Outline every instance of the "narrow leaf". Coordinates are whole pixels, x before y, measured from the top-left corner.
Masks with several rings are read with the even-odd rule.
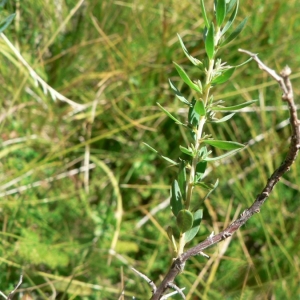
[[[206,157],[202,159],[206,161],[208,162],[211,161],[216,161],[224,158],[229,157],[233,155],[239,151],[241,150],[239,149],[235,150],[233,150],[222,155],[215,157]]]
[[[203,217],[203,211],[204,210],[200,209],[195,212],[193,217],[194,219],[193,223],[192,228],[188,230],[185,234],[185,243],[187,243],[191,241],[197,234],[200,228],[201,221]]]
[[[197,163],[196,168],[196,176],[195,176],[196,178],[195,183],[200,182],[198,181],[202,180],[204,174],[207,166],[207,162],[205,161],[201,161]]]
[[[224,0],[218,0],[217,2],[216,11],[216,15],[217,25],[220,27],[223,22],[226,15],[226,1]]]
[[[184,202],[185,200],[186,202],[186,184],[187,180],[186,175],[186,171],[185,162],[183,161],[181,161],[179,165],[178,182],[178,183],[181,193]]]
[[[226,150],[231,150],[240,149],[244,147],[245,147],[245,145],[235,142],[230,141],[214,140],[203,140],[204,143],[212,146],[219,149]]]
[[[165,156],[161,155],[160,154],[161,158],[162,158],[168,162],[175,166],[176,165],[178,165],[178,163]]]
[[[197,81],[198,86],[201,91],[202,94],[203,89],[202,84],[200,80]]]
[[[199,186],[203,189],[208,190],[209,190],[212,188],[205,183],[203,182],[198,182],[194,185]]]
[[[206,52],[210,60],[211,59],[214,57],[215,46],[214,43],[214,25],[212,22],[211,25],[209,28],[205,42],[205,46]]]
[[[172,227],[168,226],[167,230],[167,234],[171,242],[172,242],[174,251],[177,252],[177,247],[175,239],[173,234],[173,230]]]
[[[188,116],[188,120],[189,124],[190,124],[196,127],[199,123],[200,115],[195,111],[195,107],[196,101],[197,100],[193,99],[192,103],[189,109]]]
[[[146,143],[144,142],[143,144],[148,147],[151,151],[158,155],[162,158],[167,161],[173,165],[178,165],[178,163],[174,161],[169,158],[162,155],[156,150]]]
[[[166,115],[167,115],[173,120],[177,123],[176,124],[182,125],[186,126],[184,124],[177,119],[170,113],[165,109],[158,103],[157,104],[164,113],[165,111]]]
[[[208,151],[207,152],[207,148],[208,147],[204,146],[200,148],[199,153],[199,157],[201,157],[201,158],[207,155]]]
[[[205,42],[207,37],[208,29],[208,28],[210,28],[205,26],[203,30],[203,38],[205,44]]]
[[[3,9],[5,5],[8,0],[2,0],[0,3],[0,10],[2,10]]]
[[[174,61],[175,67],[179,75],[182,79],[189,87],[198,92],[202,93],[202,92],[198,86],[197,84],[193,83],[181,66],[180,66],[176,63]]]
[[[236,28],[225,40],[225,41],[221,44],[224,45],[229,43],[237,37],[243,29],[246,23],[248,18],[245,18]]]
[[[183,233],[187,231],[192,228],[193,222],[193,215],[190,211],[186,209],[183,209],[179,211],[177,216],[176,219],[177,225],[179,229],[180,232]]]
[[[236,0],[230,0],[228,4],[227,5],[227,13],[231,11],[236,3],[238,1]]]
[[[221,123],[226,121],[232,118],[235,114],[236,113],[232,113],[222,118],[217,120],[212,120],[208,122],[212,123]]]
[[[220,84],[225,82],[231,77],[235,70],[234,66],[233,68],[231,68],[225,71],[219,76],[213,79],[212,82],[214,84]]]
[[[205,25],[208,29],[209,27],[209,22],[207,16],[205,7],[204,2],[204,0],[201,0],[201,4],[202,14],[204,19]]]
[[[202,62],[199,60],[190,55],[181,38],[179,34],[177,34],[179,41],[183,50],[183,51],[187,57],[195,66],[202,65]]]
[[[171,226],[168,226],[166,231],[169,238],[172,243],[173,230]]]
[[[209,197],[212,192],[216,189],[219,183],[219,182],[218,178],[216,182],[211,189],[206,195],[203,200],[204,201]]]
[[[205,116],[206,112],[205,107],[203,101],[199,100],[197,101],[196,102],[194,108],[195,112],[201,116]]]
[[[222,107],[221,106],[211,107],[210,109],[214,111],[234,111],[239,110],[243,108],[251,105],[256,102],[258,101],[256,100],[250,100],[252,101],[245,102],[234,106]]]
[[[246,64],[252,60],[254,59],[251,57],[249,59],[242,63],[234,67],[237,68],[238,68]]]
[[[10,15],[7,18],[0,22],[0,33],[2,32],[10,25],[14,18],[16,14],[14,13]]]
[[[174,85],[170,79],[169,78],[169,83],[171,87],[171,88],[175,94],[178,99],[185,104],[190,105],[190,102],[186,99],[185,98],[180,92]]]
[[[193,151],[185,147],[181,146],[179,146],[179,147],[181,151],[182,152],[188,155],[193,157],[194,156]]]
[[[177,216],[180,210],[181,212],[182,208],[182,197],[179,186],[177,180],[174,180],[174,181],[171,188],[171,194],[170,203],[171,209],[175,217],[176,216]]]
[[[238,1],[237,3],[234,10],[225,26],[224,27],[221,32],[221,35],[224,35],[232,25],[236,17],[238,9],[239,3]],[[228,10],[229,11],[230,11],[229,7]]]
[[[160,153],[148,144],[144,142],[143,143],[144,145],[148,147],[151,151],[157,154],[158,154]]]

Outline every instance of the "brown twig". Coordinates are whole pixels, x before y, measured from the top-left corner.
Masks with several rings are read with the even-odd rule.
[[[197,255],[207,248],[231,236],[255,214],[259,212],[261,207],[269,196],[277,182],[278,182],[285,172],[289,171],[290,168],[297,156],[300,146],[300,123],[297,116],[297,109],[294,102],[292,86],[289,77],[291,73],[291,69],[286,66],[279,75],[273,70],[266,66],[255,54],[245,50],[239,49],[240,52],[245,53],[252,57],[254,61],[256,61],[260,69],[265,71],[278,82],[279,85],[283,92],[282,99],[284,101],[288,104],[290,114],[291,136],[291,140],[289,150],[285,159],[280,166],[276,169],[268,180],[263,190],[256,198],[251,207],[247,208],[240,216],[240,217],[229,225],[225,230],[214,236],[210,235],[207,239],[183,253],[182,255],[173,262],[166,276],[153,294],[151,300],[156,300],[160,299],[178,274],[183,271],[185,263],[190,257]]]

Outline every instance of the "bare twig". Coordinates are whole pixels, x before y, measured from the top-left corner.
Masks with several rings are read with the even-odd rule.
[[[168,287],[173,289],[184,299],[186,299],[184,293],[183,295],[182,289],[181,289],[176,285],[174,283],[170,283],[169,282]]]
[[[152,291],[154,295],[156,291],[157,289],[157,288],[153,281],[150,279],[145,275],[133,268],[131,268],[134,272],[147,282],[152,288]]]
[[[165,300],[179,293],[177,292],[179,291],[175,291],[170,293],[164,295],[164,296],[161,297],[161,300]],[[181,292],[186,288],[181,288],[180,291],[183,295],[185,297],[183,293]]]
[[[6,298],[5,294],[0,291],[0,295],[4,297],[7,300],[12,300],[17,290],[20,286],[22,284],[23,276],[24,275],[20,275],[20,279],[18,283],[14,289],[14,290],[10,292],[8,296]]]
[[[247,54],[252,57],[254,61],[256,61],[260,69],[264,70],[273,78],[277,81],[283,92],[282,99],[284,101],[288,104],[290,114],[291,136],[291,141],[289,149],[285,159],[280,166],[276,169],[268,180],[264,188],[256,198],[251,207],[247,208],[240,216],[240,217],[230,224],[228,227],[218,234],[209,236],[206,240],[191,248],[185,252],[173,262],[167,274],[155,292],[153,293],[152,300],[162,299],[162,296],[179,273],[183,271],[185,263],[188,259],[200,253],[205,249],[230,237],[255,214],[260,212],[260,208],[269,196],[273,189],[284,173],[288,171],[297,157],[300,146],[300,123],[297,116],[297,108],[294,102],[292,86],[289,77],[291,73],[291,69],[287,67],[284,68],[279,75],[273,70],[266,66],[257,56],[257,55],[245,50],[240,49],[239,51]]]

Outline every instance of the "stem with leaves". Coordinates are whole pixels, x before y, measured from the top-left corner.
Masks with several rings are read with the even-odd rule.
[[[205,9],[204,0],[200,0],[205,26],[203,30],[203,36],[206,53],[206,57],[201,61],[190,54],[180,36],[178,36],[181,47],[188,60],[197,68],[203,80],[192,81],[183,68],[174,62],[175,67],[180,77],[196,94],[192,101],[188,101],[170,79],[170,86],[176,96],[183,104],[188,106],[188,115],[187,122],[183,123],[159,104],[158,105],[166,115],[172,119],[178,126],[183,126],[190,132],[193,139],[188,147],[178,146],[186,158],[179,158],[179,163],[165,156],[164,156],[147,144],[145,145],[170,163],[178,168],[178,173],[171,186],[170,204],[171,210],[176,220],[176,227],[168,226],[167,232],[177,259],[172,263],[175,269],[182,271],[184,267],[184,263],[175,264],[184,254],[186,244],[195,238],[199,230],[203,212],[201,207],[204,201],[218,185],[218,180],[213,183],[203,181],[208,162],[214,161],[229,156],[242,149],[245,145],[232,141],[215,140],[211,135],[205,135],[204,130],[207,123],[217,123],[224,122],[233,117],[234,113],[225,116],[220,119],[216,118],[216,113],[226,110],[239,110],[256,102],[251,101],[233,106],[223,107],[223,101],[215,102],[212,93],[214,86],[227,82],[238,66],[231,66],[217,57],[218,51],[238,36],[244,27],[246,19],[241,22],[236,28],[229,33],[237,14],[239,4],[239,0],[215,0],[214,16],[212,21],[210,22]],[[193,190],[196,186],[206,190],[206,195],[199,201],[193,204]],[[209,147],[229,151],[218,157],[211,157]],[[161,284],[165,287],[173,281],[169,281]]]
[[[230,114],[220,119],[215,118],[216,112],[222,112],[222,110],[238,110],[251,104],[256,101],[251,101],[234,106],[228,107],[221,106],[222,101],[214,102],[212,92],[214,86],[228,81],[236,68],[227,64],[217,57],[218,51],[225,45],[232,41],[242,30],[245,24],[246,19],[229,34],[226,33],[232,26],[237,13],[239,2],[235,0],[226,1],[222,0],[215,1],[214,21],[209,22],[206,12],[203,0],[201,4],[205,25],[203,35],[206,53],[206,58],[201,61],[191,55],[179,35],[178,36],[180,44],[184,53],[192,64],[197,68],[200,74],[205,79],[201,80],[192,81],[183,68],[174,62],[175,67],[180,77],[196,94],[191,103],[185,98],[170,79],[170,85],[176,96],[181,102],[188,106],[188,120],[184,124],[159,104],[159,107],[177,124],[184,127],[191,132],[193,139],[188,147],[180,146],[180,149],[189,159],[180,159],[176,162],[165,156],[161,155],[161,157],[178,167],[178,174],[171,187],[171,197],[170,204],[172,212],[176,220],[177,228],[168,227],[167,232],[177,258],[181,256],[184,251],[185,245],[193,239],[198,233],[202,217],[202,211],[201,206],[210,193],[218,186],[218,179],[212,184],[203,180],[208,162],[217,160],[233,154],[242,149],[245,145],[231,141],[227,141],[215,140],[212,136],[204,134],[204,129],[207,122],[214,123],[220,123],[228,120],[235,114]],[[193,189],[198,186],[206,190],[206,196],[197,203],[193,203]],[[209,146],[230,151],[218,157],[210,157],[211,152],[208,148]],[[158,154],[159,152],[146,144],[151,150]]]
[[[300,122],[297,115],[297,109],[294,102],[292,86],[289,77],[292,71],[286,66],[279,75],[261,62],[257,55],[245,50],[238,50],[251,56],[245,63],[253,59],[261,69],[265,71],[278,82],[283,93],[282,100],[288,103],[292,133],[289,151],[284,161],[273,173],[266,182],[265,186],[249,208],[245,209],[243,213],[225,229],[216,235],[212,234],[195,246],[185,251],[185,245],[193,239],[198,233],[202,217],[202,211],[201,206],[205,200],[218,185],[218,180],[213,184],[204,181],[204,175],[208,162],[217,160],[233,154],[242,149],[244,145],[231,141],[215,140],[212,136],[204,134],[204,128],[208,121],[218,123],[228,121],[234,114],[230,114],[220,119],[215,118],[215,113],[230,110],[239,110],[254,103],[254,100],[237,105],[224,107],[221,101],[214,102],[212,92],[215,85],[226,83],[238,66],[230,66],[217,57],[218,50],[236,38],[243,28],[247,19],[243,20],[230,34],[226,34],[235,20],[239,4],[239,0],[214,0],[214,20],[210,23],[207,16],[203,0],[201,0],[201,5],[205,26],[203,33],[205,48],[207,57],[201,61],[190,55],[179,35],[179,41],[184,53],[192,64],[197,67],[204,77],[203,84],[200,80],[192,81],[181,66],[174,63],[180,77],[197,95],[190,103],[170,80],[170,85],[177,98],[189,108],[187,124],[183,123],[158,104],[165,113],[180,126],[185,126],[194,137],[189,147],[179,146],[180,150],[190,158],[186,160],[181,159],[177,162],[165,156],[159,155],[165,160],[178,167],[178,174],[171,186],[170,206],[173,214],[176,219],[177,228],[168,227],[167,232],[173,246],[176,255],[169,270],[157,288],[150,278],[142,274],[140,276],[150,284],[153,290],[152,300],[165,299],[169,298],[171,294],[165,294],[166,290],[171,288],[185,300],[182,290],[174,284],[175,277],[184,270],[186,261],[192,257],[199,254],[208,257],[202,251],[230,237],[255,214],[259,212],[262,206],[283,174],[288,171],[298,155],[300,147]],[[193,201],[193,189],[197,186],[207,190],[206,196],[196,203],[195,208],[190,208]],[[218,157],[211,157],[208,146],[230,151]],[[146,144],[151,150],[158,154],[159,152]],[[186,175],[189,171],[188,181]]]

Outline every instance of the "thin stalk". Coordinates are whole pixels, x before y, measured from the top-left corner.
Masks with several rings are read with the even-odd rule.
[[[196,167],[199,161],[198,153],[200,149],[201,143],[201,139],[203,131],[204,126],[206,122],[206,116],[201,116],[197,129],[196,135],[195,148],[196,155],[193,158],[190,171],[189,181],[187,187],[187,195],[185,203],[185,209],[189,210],[194,186],[196,171]],[[206,74],[205,87],[203,95],[203,100],[197,100],[200,101],[204,101],[205,106],[207,105],[209,97],[209,93],[211,85],[210,83],[212,76],[214,64],[214,59],[209,60],[209,66]],[[184,252],[185,240],[185,235],[186,234],[182,233],[179,238],[178,247],[177,258]]]
[[[185,204],[185,208],[188,209],[189,209],[192,195],[192,191],[194,186],[194,180],[196,172],[196,167],[199,160],[198,155],[197,155],[193,158],[190,171],[189,182],[187,188],[187,198]],[[195,148],[197,152],[200,148],[200,142],[204,126],[206,121],[206,117],[205,116],[201,116],[200,119],[196,134]]]

